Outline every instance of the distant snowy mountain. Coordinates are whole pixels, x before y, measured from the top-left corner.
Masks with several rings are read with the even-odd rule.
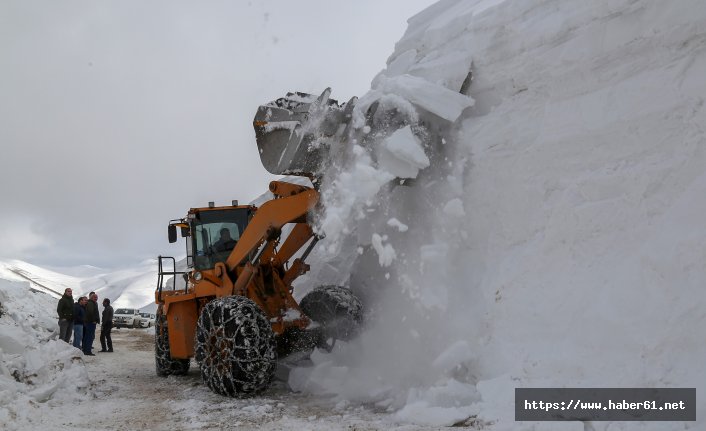
[[[57,272],[24,262],[17,260],[11,260],[9,261],[0,261],[0,279],[4,279],[14,281],[27,281],[31,288],[48,294],[57,298],[61,296],[66,288],[77,289],[82,280],[81,278]]]
[[[113,307],[130,307],[139,308],[145,311],[152,311],[156,309],[154,293],[157,285],[157,262],[151,259],[133,267],[97,275],[84,279],[81,284],[81,291],[85,294],[94,290],[99,296],[99,300],[103,298],[109,298]]]
[[[105,298],[109,298],[113,306],[139,308],[145,311],[152,311],[156,309],[154,302],[154,293],[157,281],[157,265],[155,260],[148,260],[133,267],[119,270],[107,271],[94,267],[80,267],[51,270],[17,260],[0,261],[0,279],[20,282],[24,281],[28,283],[27,288],[46,293],[56,298],[60,297],[66,288],[72,288],[74,298],[85,295],[94,290],[99,296],[99,301]],[[64,270],[73,275],[56,272]]]

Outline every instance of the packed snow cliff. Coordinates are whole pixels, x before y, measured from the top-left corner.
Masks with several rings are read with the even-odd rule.
[[[367,146],[354,141],[347,162],[329,172],[331,183],[323,191],[326,214],[319,223],[327,236],[309,275],[299,285],[346,283],[361,297],[369,308],[369,326],[358,340],[337,344],[332,354],[315,353],[312,366],[293,370],[289,382],[294,389],[333,395],[341,402],[366,402],[395,413],[397,419],[448,426],[469,419],[499,429],[545,429],[552,424],[514,423],[514,387],[697,387],[697,393],[706,389],[706,348],[702,338],[706,324],[706,131],[706,6],[697,0],[675,2],[622,0],[609,2],[549,1],[444,0],[411,18],[404,37],[357,106],[359,120],[374,101],[425,121],[431,133],[421,135],[402,129]],[[592,429],[702,429],[706,423],[706,404],[697,405],[697,423],[592,423]],[[561,429],[584,429],[584,423],[564,424]],[[398,177],[414,179],[404,186],[392,185]]]

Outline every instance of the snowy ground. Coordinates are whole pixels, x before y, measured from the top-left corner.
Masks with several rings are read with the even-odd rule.
[[[253,430],[367,430],[429,430],[438,428],[398,424],[391,421],[389,415],[374,412],[374,408],[333,403],[326,398],[293,393],[280,378],[266,393],[254,398],[241,400],[222,397],[212,393],[202,383],[197,369],[193,367],[188,376],[161,378],[154,372],[153,329],[117,329],[113,334],[115,353],[99,353],[94,357],[84,357],[76,350],[76,361],[84,364],[90,384],[61,402],[41,403],[27,403],[23,408],[22,419],[3,423],[3,430],[71,430],[80,429],[103,430],[193,430],[212,429]],[[73,390],[67,385],[63,390],[68,392]]]

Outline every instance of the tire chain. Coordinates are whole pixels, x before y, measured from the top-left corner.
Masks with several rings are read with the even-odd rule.
[[[324,327],[329,336],[343,340],[349,340],[356,335],[363,320],[363,306],[361,302],[348,288],[332,285],[326,285],[318,287],[304,297],[300,303],[300,307],[305,314]]]
[[[189,372],[190,360],[186,359],[175,359],[171,358],[169,345],[168,330],[165,317],[159,313],[155,322],[155,361],[156,371],[159,376],[178,375],[183,375]]]
[[[211,390],[222,395],[242,397],[258,393],[266,388],[274,375],[277,360],[275,337],[269,321],[258,305],[251,300],[241,296],[231,296],[213,300],[204,307],[198,320],[195,344],[195,356],[201,371],[202,379]]]

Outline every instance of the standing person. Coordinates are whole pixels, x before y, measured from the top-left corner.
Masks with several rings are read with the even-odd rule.
[[[87,301],[87,297],[83,296],[78,299],[78,300],[74,305],[74,313],[73,311],[74,319],[74,335],[73,346],[80,349],[81,348],[84,330],[85,310]]]
[[[97,303],[98,295],[94,292],[89,293],[89,299],[86,305],[86,314],[84,322],[83,351],[86,356],[95,356],[92,352],[92,347],[95,336],[96,325],[101,322]]]
[[[110,300],[106,297],[103,302],[104,309],[102,315],[102,319],[100,339],[101,347],[102,347],[101,352],[113,352],[113,348],[112,341],[110,333],[112,328],[113,312],[113,308],[110,304]],[[107,350],[106,347],[106,341],[107,343]]]
[[[58,323],[59,325],[60,339],[69,344],[71,337],[73,330],[73,317],[74,301],[72,295],[72,289],[67,288],[57,304],[57,311],[59,319]]]

